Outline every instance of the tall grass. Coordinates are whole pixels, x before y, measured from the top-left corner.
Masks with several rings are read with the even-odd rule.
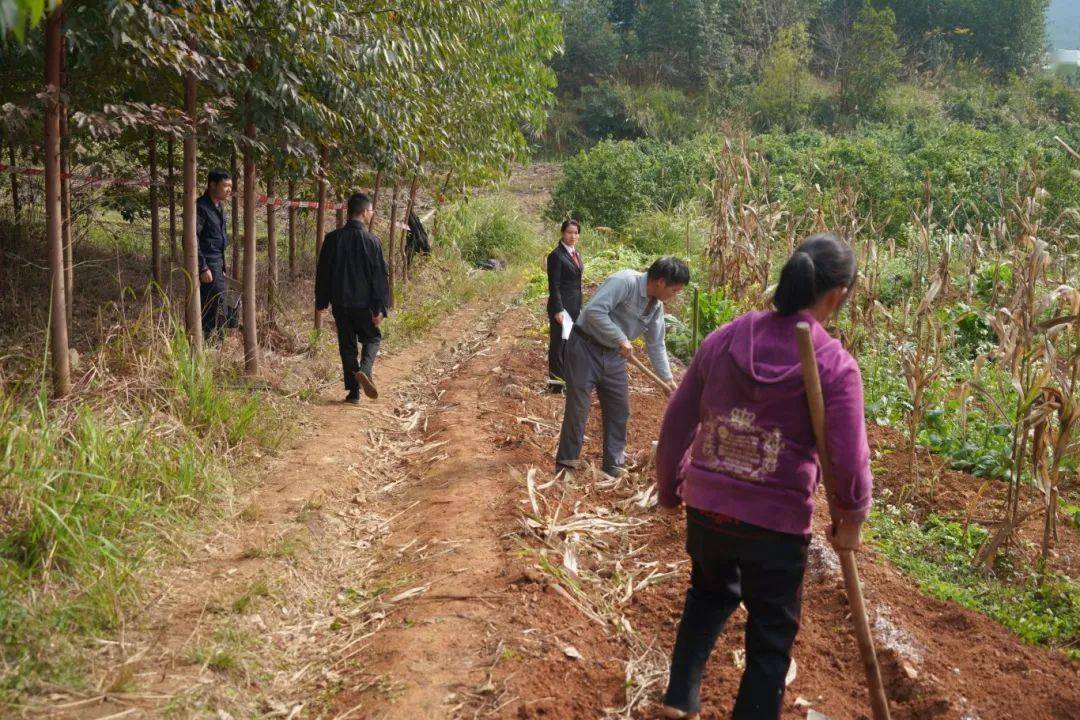
[[[139,571],[168,552],[186,519],[216,505],[232,491],[229,463],[251,448],[274,447],[280,436],[280,422],[265,398],[242,387],[227,389],[237,383],[205,356],[191,356],[184,332],[172,321],[172,313],[148,301],[141,314],[122,330],[113,333],[90,362],[78,391],[79,402],[49,405],[44,387],[30,382],[0,386],[0,657],[0,700],[54,682],[79,683],[74,661],[87,639],[117,628],[140,595]]]
[[[515,199],[506,193],[461,200],[445,208],[439,236],[434,239],[432,255],[417,260],[408,284],[398,291],[391,321],[385,325],[384,338],[389,347],[397,347],[417,338],[460,306],[484,295],[490,295],[500,288],[518,284],[523,274],[542,266],[542,248],[535,230],[524,216]],[[508,268],[500,271],[479,270],[476,264],[491,259],[508,262]]]
[[[539,251],[538,239],[530,224],[524,217],[516,202],[508,195],[500,194],[469,199],[455,204],[446,209],[445,222],[438,242],[447,243],[454,247],[465,262],[473,264],[490,259],[497,259],[512,263],[526,260]]]
[[[396,306],[391,312],[391,320],[384,325],[384,344],[391,349],[400,347],[420,337],[457,308],[479,297],[492,295],[500,288],[512,285],[520,281],[523,265],[519,262],[502,271],[491,271],[479,269],[464,261],[454,247],[435,247],[432,254],[423,260],[421,267],[410,279],[409,284],[400,290],[395,298]]]

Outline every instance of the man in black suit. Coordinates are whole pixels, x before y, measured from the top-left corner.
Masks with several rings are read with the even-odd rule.
[[[372,200],[364,193],[355,193],[347,201],[349,219],[344,226],[329,233],[325,238],[317,264],[315,292],[316,310],[321,312],[331,305],[337,328],[339,349],[343,368],[344,383],[348,393],[343,401],[357,405],[361,388],[368,397],[377,399],[378,393],[373,381],[373,367],[381,340],[380,325],[387,315],[389,305],[388,274],[380,242],[368,229],[373,213]],[[358,363],[358,339],[362,346],[361,357]]]
[[[228,242],[226,217],[223,203],[231,196],[233,182],[229,174],[223,170],[213,170],[209,172],[206,190],[196,201],[196,232],[198,244],[198,258],[202,315],[202,328],[205,338],[220,340],[223,336],[223,308],[226,289],[225,272],[225,253]]]
[[[547,256],[547,269],[549,293],[547,308],[550,324],[550,334],[548,358],[549,364],[549,390],[557,394],[563,390],[563,350],[565,345],[562,326],[566,319],[576,322],[582,305],[582,260],[576,248],[580,233],[580,225],[576,220],[568,219],[563,222],[561,228],[561,243]]]

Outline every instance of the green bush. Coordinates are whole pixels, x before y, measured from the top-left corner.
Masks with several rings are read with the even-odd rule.
[[[960,413],[959,402],[949,401],[943,405],[932,409],[926,413],[919,434],[918,440],[937,454],[948,457],[952,468],[964,471],[976,476],[1004,480],[1008,478],[1011,466],[1010,426],[997,420],[991,421],[982,410],[976,408],[969,411],[965,428],[957,424]]]
[[[664,141],[678,141],[691,137],[699,132],[708,124],[709,112],[704,103],[699,102],[680,89],[658,85],[639,85],[620,84],[615,87],[626,115],[633,124],[637,135]]]
[[[669,143],[650,140],[628,141],[606,141],[578,154],[564,164],[562,177],[553,192],[547,214],[553,221],[573,217],[586,224],[622,229],[636,212],[651,208],[670,209],[690,200],[708,198],[709,190],[705,180],[710,176],[709,159],[718,141],[706,136],[681,143]]]
[[[699,289],[698,300],[698,328],[697,339],[699,343],[711,333],[745,311],[733,300],[727,297],[721,289],[711,291]],[[685,362],[689,362],[695,349],[693,345],[693,327],[694,317],[693,288],[687,288],[683,295],[684,301],[677,316],[669,318],[670,322],[667,337],[667,345],[670,352]]]
[[[464,200],[445,209],[445,222],[441,231],[444,240],[456,247],[462,258],[471,264],[494,258],[514,263],[535,256],[539,249],[536,234],[521,214],[514,201],[509,196],[498,195]]]
[[[811,106],[809,60],[810,56],[809,39],[804,25],[797,24],[782,29],[769,47],[765,57],[761,80],[755,88],[751,108],[755,128],[762,130],[776,128],[789,131],[797,129],[805,123]]]
[[[911,265],[907,258],[899,256],[889,259],[883,251],[879,254],[878,269],[878,287],[877,298],[880,303],[887,308],[900,307],[912,288],[912,270]]]
[[[722,143],[722,138],[710,135],[703,135],[681,143],[643,142],[644,150],[651,160],[646,169],[646,181],[651,205],[666,210],[673,209],[685,203],[696,200],[706,202],[711,200],[712,158],[718,153]]]
[[[574,104],[577,110],[577,121],[584,136],[593,139],[630,139],[642,136],[640,127],[631,116],[631,110],[624,95],[624,88],[608,82],[603,82],[596,85],[589,85],[582,88],[580,95]]]
[[[1007,104],[1002,101],[1002,96],[995,86],[988,83],[978,82],[974,83],[964,83],[947,89],[943,94],[943,106],[948,117],[954,121],[971,125],[981,129],[990,129],[1015,125],[1019,121],[1011,113]]]
[[[1018,175],[1034,162],[1048,196],[1045,204],[1050,218],[1066,211],[1080,194],[1080,175],[1053,136],[1058,135],[1075,147],[1080,146],[1080,125],[1052,126],[1035,132],[1016,125],[988,129],[942,120],[931,113],[918,122],[913,120],[901,125],[868,124],[847,135],[829,135],[817,130],[759,134],[750,143],[769,167],[770,195],[792,216],[820,208],[828,218],[840,189],[853,184],[860,190],[858,210],[866,217],[873,216],[884,235],[905,240],[912,209],[922,205],[928,182],[937,223],[993,222],[1001,211],[1000,196],[1014,194]],[[623,229],[640,210],[675,208],[690,200],[709,200],[714,157],[719,153],[724,139],[706,134],[677,144],[648,140],[604,142],[568,160],[547,212],[554,220],[573,215],[586,223]],[[1068,236],[1080,236],[1080,216],[1073,210],[1065,230]],[[896,112],[919,114],[919,103],[927,99],[914,93],[907,108]]]
[[[617,242],[611,242],[596,252],[585,255],[585,262],[583,270],[583,284],[587,286],[595,286],[600,284],[609,276],[624,269],[644,270],[651,260],[629,245]]]
[[[666,255],[676,255],[685,259],[699,251],[703,246],[708,236],[708,219],[696,204],[687,204],[673,211],[649,210],[640,211],[634,214],[623,231],[622,236],[626,242],[647,257],[656,257]]]
[[[996,283],[999,289],[999,296],[1003,295],[1012,282],[1013,270],[1010,264],[994,262],[981,263],[976,272],[974,286],[975,294],[984,302],[989,302],[992,296],[996,277]]]
[[[562,177],[553,192],[547,215],[556,222],[571,216],[588,225],[621,228],[635,211],[644,207],[649,198],[646,182],[646,168],[651,162],[644,150],[644,144],[626,141],[604,141],[570,159],[564,164]]]
[[[973,360],[983,353],[991,350],[996,343],[997,338],[986,317],[963,302],[949,308],[946,319],[948,326],[956,328],[956,351],[967,360]]]
[[[889,88],[884,91],[871,113],[873,119],[888,124],[895,125],[911,123],[941,122],[944,118],[944,112],[937,94],[923,87],[907,83],[903,83]]]

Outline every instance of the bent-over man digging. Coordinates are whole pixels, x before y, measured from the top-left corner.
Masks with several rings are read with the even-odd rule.
[[[593,389],[598,393],[603,419],[603,471],[612,477],[625,473],[625,453],[629,412],[629,394],[626,362],[633,354],[632,342],[643,335],[650,359],[660,379],[674,389],[675,385],[665,346],[664,302],[672,300],[690,280],[689,268],[684,261],[673,257],[664,257],[655,261],[646,272],[624,269],[608,277],[582,310],[564,349],[565,410],[556,457],[556,469],[578,468]]]

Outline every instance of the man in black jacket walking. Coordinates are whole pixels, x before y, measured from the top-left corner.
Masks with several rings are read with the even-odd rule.
[[[198,258],[202,315],[202,325],[204,337],[219,336],[217,331],[221,328],[225,291],[225,252],[228,241],[226,220],[223,203],[232,195],[232,179],[225,170],[213,170],[209,172],[206,191],[196,201],[196,231],[198,243]]]
[[[316,310],[321,312],[331,305],[337,328],[339,350],[343,367],[344,383],[348,393],[343,401],[358,404],[360,388],[370,398],[378,398],[378,393],[373,378],[372,370],[381,340],[380,325],[387,315],[389,302],[388,274],[380,242],[367,228],[375,211],[367,194],[357,193],[349,197],[347,204],[348,220],[344,226],[327,234],[318,259],[315,290]],[[358,364],[358,340],[363,348]]]
[[[576,323],[582,304],[582,262],[577,247],[581,227],[576,220],[568,219],[562,223],[560,244],[546,257],[549,293],[547,307],[549,318],[549,389],[555,393],[561,392],[563,387],[563,351],[566,342],[563,338],[563,327],[567,320]]]

